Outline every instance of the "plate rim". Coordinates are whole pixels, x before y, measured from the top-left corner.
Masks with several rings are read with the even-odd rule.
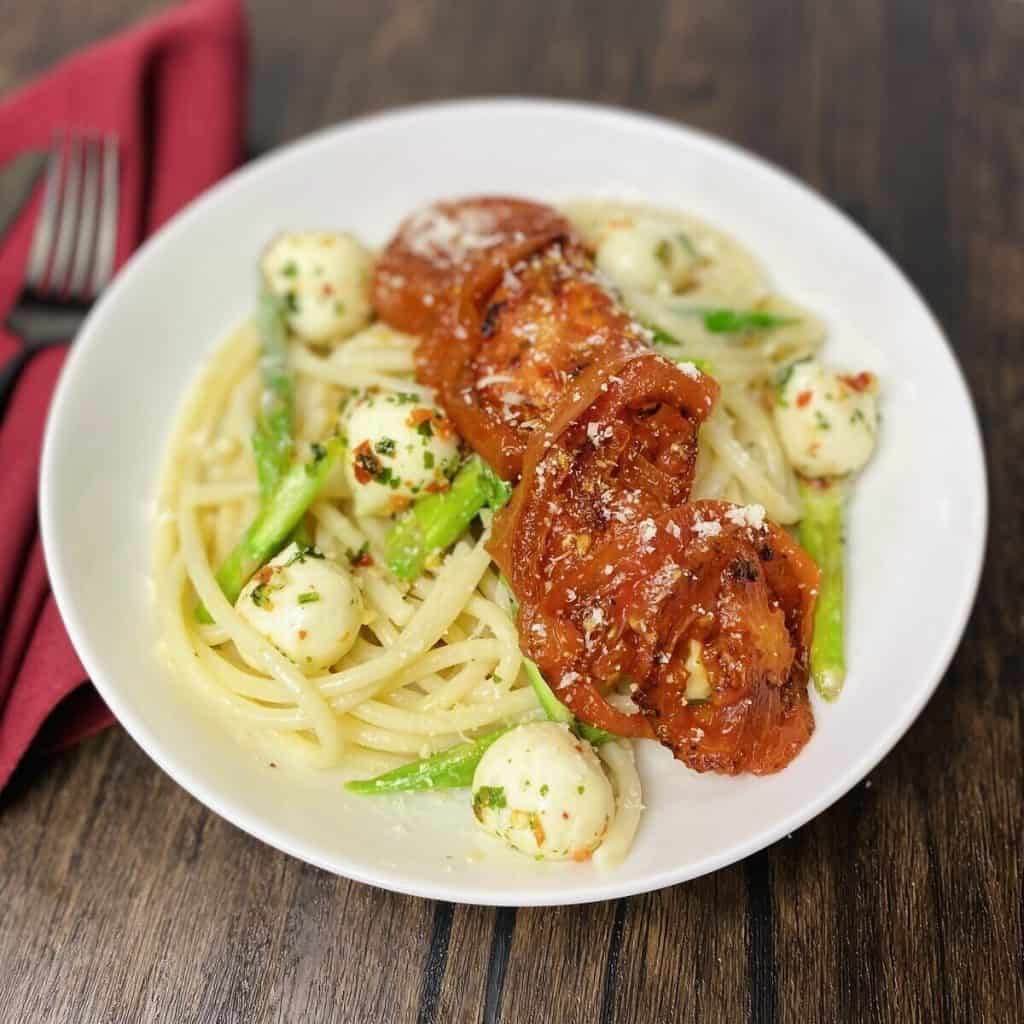
[[[69,637],[96,689],[125,730],[153,762],[190,795],[237,828],[272,847],[333,874],[392,892],[461,904],[491,906],[560,906],[594,902],[651,892],[705,875],[767,848],[818,816],[853,789],[893,748],[910,729],[944,677],[960,645],[977,597],[987,548],[989,509],[987,466],[978,415],[966,377],[942,325],[904,271],[866,231],[822,193],[787,170],[736,143],[666,117],[608,104],[521,95],[433,101],[389,108],[329,125],[271,150],[231,172],[176,213],[130,256],[83,324],[63,366],[47,414],[41,457],[38,507],[41,539],[50,586]],[[978,476],[978,525],[970,567],[950,612],[956,626],[939,646],[932,675],[899,717],[835,779],[810,800],[772,826],[684,869],[668,869],[637,879],[616,882],[613,872],[603,881],[560,893],[525,888],[498,890],[474,884],[418,884],[414,879],[367,871],[343,857],[330,862],[270,823],[257,820],[209,787],[182,757],[165,750],[146,724],[119,698],[117,685],[110,685],[74,606],[59,547],[59,535],[51,493],[62,412],[90,353],[104,335],[93,329],[156,251],[228,192],[296,153],[326,144],[341,134],[415,117],[478,112],[485,109],[527,113],[547,113],[608,119],[676,134],[691,144],[727,156],[800,192],[824,214],[852,229],[898,278],[941,342],[964,396],[970,425],[968,444],[973,452],[972,469]]]

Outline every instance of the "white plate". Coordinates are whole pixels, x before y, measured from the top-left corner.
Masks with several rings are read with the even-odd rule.
[[[617,897],[671,885],[731,863],[789,833],[831,804],[866,774],[904,733],[938,684],[965,626],[979,577],[986,523],[986,486],[979,434],[967,390],[941,331],[907,280],[866,235],[811,190],[749,154],[688,129],[614,109],[532,100],[486,100],[419,107],[364,119],[325,132],[253,163],[207,193],[142,248],[96,307],[72,350],[52,406],[42,462],[41,528],[53,589],[76,648],[99,691],[131,735],[166,772],[217,813],[273,846],[333,872],[393,890],[461,902],[504,905],[561,904]],[[404,215],[429,199],[471,193],[506,193],[556,200],[602,193],[687,209],[732,232],[765,263],[780,291],[822,314],[830,329],[827,357],[841,365],[878,371],[884,391],[881,448],[857,489],[850,519],[849,680],[838,704],[815,707],[818,728],[809,746],[785,772],[765,779],[697,776],[646,744],[641,763],[647,807],[635,848],[623,866],[605,875],[590,866],[538,864],[485,844],[472,827],[467,799],[420,796],[393,803],[349,797],[336,786],[290,777],[240,748],[161,666],[147,578],[151,556],[151,511],[157,473],[175,414],[204,359],[254,303],[256,257],[271,235],[284,228],[340,227],[382,243]]]

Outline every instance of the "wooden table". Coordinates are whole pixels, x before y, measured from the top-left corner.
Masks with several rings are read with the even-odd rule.
[[[250,147],[256,153],[326,124],[389,105],[442,97],[523,92],[585,98],[653,111],[736,140],[808,181],[861,222],[903,266],[949,331],[977,402],[988,446],[992,507],[988,564],[971,624],[946,681],[907,736],[866,782],[798,833],[744,863],[661,893],[601,905],[549,910],[490,910],[429,903],[346,882],[273,851],[222,822],[171,782],[117,729],[57,759],[22,771],[3,798],[0,835],[0,1019],[15,1021],[204,1021],[487,1022],[1024,1021],[1022,678],[1024,470],[1024,4],[1016,0],[835,0],[772,0],[619,4],[537,0],[499,5],[444,2],[252,3],[253,59]],[[5,5],[0,36],[0,91],[159,3],[95,0],[91,4]]]

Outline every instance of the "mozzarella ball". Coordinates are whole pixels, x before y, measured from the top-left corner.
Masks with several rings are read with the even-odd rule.
[[[591,745],[574,734],[567,725],[551,722],[536,722],[517,727],[496,740],[483,755],[475,771],[472,788],[474,816],[482,828],[520,851],[541,860],[585,860],[600,845],[615,812],[613,789]]]
[[[878,423],[876,395],[877,383],[873,375],[864,373],[854,376],[840,375],[826,369],[813,359],[794,364],[785,370],[775,391],[774,418],[785,453],[801,474],[811,478],[841,476],[859,470],[869,459],[875,446]]]
[[[368,323],[371,313],[369,284],[373,261],[368,251],[351,235],[320,232],[282,234],[269,245],[262,260],[262,270],[268,286],[284,303],[288,325],[299,336],[315,344],[325,344],[347,336]]]
[[[320,672],[340,660],[353,646],[364,619],[364,603],[359,585],[347,569],[314,550],[301,549],[293,542],[253,576],[243,589],[236,603],[237,612],[264,637],[306,673]]]
[[[357,515],[387,515],[399,511],[421,493],[447,489],[460,461],[458,439],[451,422],[438,407],[413,393],[363,392],[346,407],[345,433],[349,444],[345,460],[345,472]]]
[[[623,217],[608,222],[601,235],[596,254],[597,267],[620,287],[652,293],[669,294],[683,290],[694,283],[699,257],[692,243],[679,226],[653,220]]]

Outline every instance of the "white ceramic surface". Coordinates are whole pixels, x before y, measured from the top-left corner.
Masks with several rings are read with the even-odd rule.
[[[41,527],[54,591],[76,648],[100,692],[132,736],[164,770],[211,809],[273,846],[334,872],[398,891],[463,902],[490,904],[561,904],[617,897],[677,883],[728,864],[790,833],[836,800],[866,774],[905,732],[937,685],[957,645],[972,604],[984,549],[986,490],[980,437],[965,385],[938,326],[902,274],[858,228],[806,187],[747,153],[690,130],[644,116],[598,107],[531,100],[486,100],[411,108],[339,126],[257,161],[209,191],[142,248],[98,304],[73,348],[51,410],[42,465]],[[257,253],[276,230],[310,226],[347,228],[375,243],[383,243],[402,216],[429,199],[470,193],[512,193],[550,200],[599,194],[640,199],[689,210],[732,232],[766,264],[780,291],[822,314],[830,329],[827,357],[843,366],[874,369],[882,378],[884,418],[880,449],[858,487],[850,515],[849,678],[839,703],[815,706],[818,728],[809,746],[784,773],[763,779],[695,776],[650,744],[641,757],[647,807],[635,848],[623,866],[605,875],[590,866],[537,864],[488,845],[473,828],[467,799],[438,796],[374,802],[344,794],[335,783],[293,778],[238,746],[157,660],[154,614],[148,594],[152,504],[157,474],[174,416],[202,361],[253,304]]]

